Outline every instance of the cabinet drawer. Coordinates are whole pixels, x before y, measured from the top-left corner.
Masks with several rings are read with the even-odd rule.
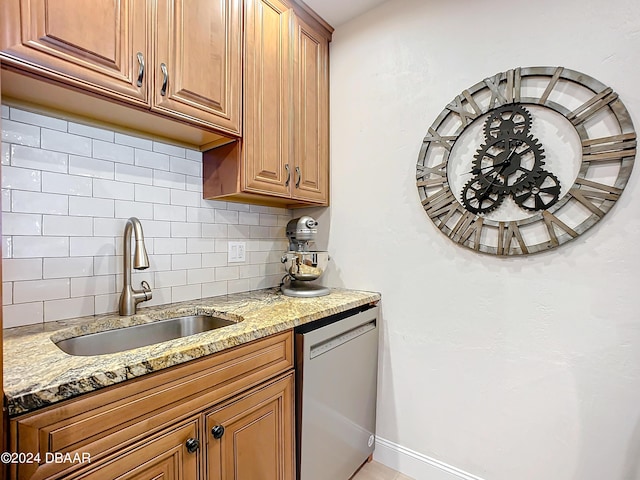
[[[293,367],[292,333],[289,331],[221,352],[211,356],[174,367],[89,394],[11,420],[12,451],[39,453],[43,460],[47,452],[86,453],[95,461],[125,446],[147,437],[165,427],[235,395]],[[12,472],[12,478],[58,478],[76,469],[79,465],[44,463],[19,465]]]

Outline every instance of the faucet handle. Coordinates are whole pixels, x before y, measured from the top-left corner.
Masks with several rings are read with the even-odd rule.
[[[140,293],[143,293],[145,297],[144,301],[150,300],[152,297],[152,292],[150,287],[147,281],[143,281],[141,282],[142,292]]]

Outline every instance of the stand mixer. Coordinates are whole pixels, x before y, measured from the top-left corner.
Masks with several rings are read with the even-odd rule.
[[[327,295],[331,292],[328,288],[310,283],[320,277],[324,272],[330,258],[327,251],[309,251],[309,243],[315,240],[318,222],[310,216],[303,216],[289,221],[286,227],[286,234],[289,241],[289,250],[283,255],[281,260],[287,272],[280,290],[285,295],[295,297],[313,297]]]

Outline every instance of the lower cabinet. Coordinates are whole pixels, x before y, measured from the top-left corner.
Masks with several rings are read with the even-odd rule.
[[[294,449],[292,431],[292,419],[293,377],[289,375],[279,381],[229,404],[223,406],[206,415],[205,427],[206,435],[206,478],[213,480],[260,480],[293,479],[293,469],[292,453]]]
[[[11,451],[29,454],[38,461],[26,464],[11,464],[10,478],[15,479],[151,480],[169,479],[192,480],[202,479],[223,480],[294,480],[294,409],[293,337],[290,331],[259,340],[89,394],[11,419],[10,441]]]

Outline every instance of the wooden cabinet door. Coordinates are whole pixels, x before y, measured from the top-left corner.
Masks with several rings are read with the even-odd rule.
[[[12,19],[3,22],[3,27],[11,31],[3,33],[3,53],[6,58],[27,65],[45,75],[78,87],[148,105],[146,71],[141,71],[142,63],[147,61],[147,6],[144,0],[3,0],[2,13],[11,15]]]
[[[220,128],[232,133],[240,134],[241,105],[242,5],[240,0],[159,0],[157,6],[157,28],[154,43],[155,50],[153,110],[198,123],[210,127]]]
[[[329,39],[314,30],[306,23],[297,17],[296,22],[294,62],[294,118],[295,172],[292,196],[296,199],[313,201],[326,204],[328,200],[329,170],[329,122],[328,113],[329,101],[328,97],[329,87],[328,69],[329,49]]]
[[[293,420],[294,416],[293,397],[293,372],[276,381],[243,397],[207,414],[205,423],[206,447],[206,472],[209,480],[294,480],[294,463]],[[214,438],[214,432],[220,433],[220,428],[224,429],[221,437]]]
[[[279,0],[245,0],[244,110],[243,155],[243,190],[256,193],[263,193],[289,197],[294,168],[291,161],[291,70],[292,38],[291,34],[292,12],[291,6]]]
[[[198,480],[200,447],[192,452],[188,451],[187,444],[188,439],[199,439],[199,423],[200,415],[187,423],[167,428],[164,432],[137,446],[116,454],[109,460],[77,476],[73,476],[73,480],[102,480],[107,479],[130,480]]]

